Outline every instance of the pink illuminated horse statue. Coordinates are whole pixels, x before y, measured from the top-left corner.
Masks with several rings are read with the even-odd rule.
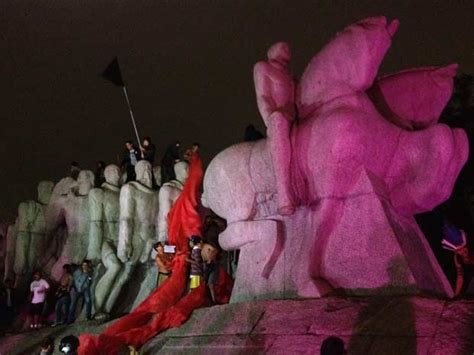
[[[355,23],[336,35],[310,62],[298,83],[294,82],[288,66],[291,56],[289,45],[279,42],[268,50],[268,61],[256,63],[254,75],[258,107],[267,127],[267,140],[232,146],[215,157],[207,170],[204,182],[204,203],[228,221],[228,228],[220,235],[220,242],[227,249],[242,249],[233,300],[297,296],[319,296],[335,288],[350,290],[396,287],[425,289],[446,295],[452,295],[452,291],[412,215],[430,210],[448,199],[458,175],[468,156],[468,143],[464,130],[450,128],[437,122],[452,93],[457,64],[439,68],[430,67],[411,70],[376,79],[379,67],[399,26],[398,21],[387,22],[386,17],[374,17]]]

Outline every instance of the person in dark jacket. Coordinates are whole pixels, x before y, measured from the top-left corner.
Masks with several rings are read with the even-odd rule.
[[[123,154],[123,157],[121,165],[123,169],[125,169],[127,173],[127,177],[126,182],[135,181],[136,178],[135,167],[138,162],[141,158],[141,154],[139,152],[135,147],[131,141],[127,141],[125,144],[125,150]]]
[[[176,179],[174,169],[174,165],[180,158],[180,143],[181,142],[177,141],[170,145],[166,150],[163,158],[161,164],[161,174],[162,178],[161,183],[162,185],[169,181]]]
[[[86,316],[88,320],[92,320],[92,304],[91,293],[92,275],[92,271],[89,260],[84,260],[81,265],[81,268],[74,271],[73,276],[73,287],[75,291],[72,295],[72,299],[71,304],[69,310],[67,323],[69,324],[74,323],[77,304],[80,298],[83,298],[84,300],[86,311]]]
[[[154,165],[156,150],[156,149],[155,145],[151,142],[151,138],[146,136],[143,140],[141,148],[140,147],[141,153],[141,159],[149,161],[152,166]]]
[[[191,248],[190,253],[190,257],[187,261],[190,263],[190,279],[189,286],[190,290],[199,287],[202,281],[203,275],[203,267],[204,267],[202,255],[202,244],[203,246],[202,237],[194,235],[189,238],[189,247]]]
[[[70,165],[70,175],[73,179],[77,180],[79,174],[81,170],[81,169],[78,162],[74,161],[72,161]]]
[[[101,187],[101,186],[105,181],[105,174],[104,176],[106,164],[104,161],[98,161],[95,173],[95,182],[94,180],[95,187]]]

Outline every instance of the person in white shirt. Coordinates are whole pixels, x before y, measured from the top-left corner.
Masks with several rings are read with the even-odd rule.
[[[50,286],[47,281],[43,279],[40,271],[36,271],[33,276],[35,280],[30,284],[31,298],[30,311],[31,321],[30,328],[35,329],[42,327],[40,322],[45,300],[46,298],[46,294]]]

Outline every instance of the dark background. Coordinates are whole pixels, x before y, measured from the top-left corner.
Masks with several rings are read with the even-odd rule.
[[[254,63],[263,58],[268,47],[276,41],[285,40],[292,44],[294,72],[299,75],[310,58],[338,31],[350,23],[365,17],[380,14],[401,19],[401,26],[382,68],[382,73],[420,66],[459,63],[461,72],[473,73],[474,1],[329,1],[190,0],[186,1],[140,0],[89,1],[69,0],[0,0],[0,47],[1,121],[0,219],[12,219],[19,201],[36,197],[36,184],[43,179],[57,180],[67,174],[70,160],[78,160],[82,167],[94,169],[96,160],[115,162],[122,149],[123,141],[134,137],[124,100],[120,89],[102,80],[98,75],[115,55],[119,58],[141,134],[153,136],[160,157],[167,145],[177,138],[186,146],[193,141],[201,142],[205,163],[225,147],[242,140],[244,126],[251,122],[263,131],[254,96],[252,70]]]

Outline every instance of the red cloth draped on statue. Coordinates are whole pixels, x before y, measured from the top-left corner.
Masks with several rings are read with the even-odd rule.
[[[204,306],[208,301],[205,283],[187,295],[183,296],[188,281],[186,259],[189,253],[188,242],[188,237],[192,235],[201,235],[201,222],[197,209],[199,197],[199,190],[202,182],[203,172],[201,159],[196,153],[191,159],[189,175],[182,192],[169,213],[169,227],[168,232],[170,245],[176,245],[177,253],[172,264],[172,273],[170,277],[133,311],[129,314],[119,319],[106,329],[98,337],[88,334],[81,334],[80,339],[79,355],[117,354],[126,345],[131,345],[138,348],[155,335],[169,328],[180,326],[188,319],[194,309]]]

